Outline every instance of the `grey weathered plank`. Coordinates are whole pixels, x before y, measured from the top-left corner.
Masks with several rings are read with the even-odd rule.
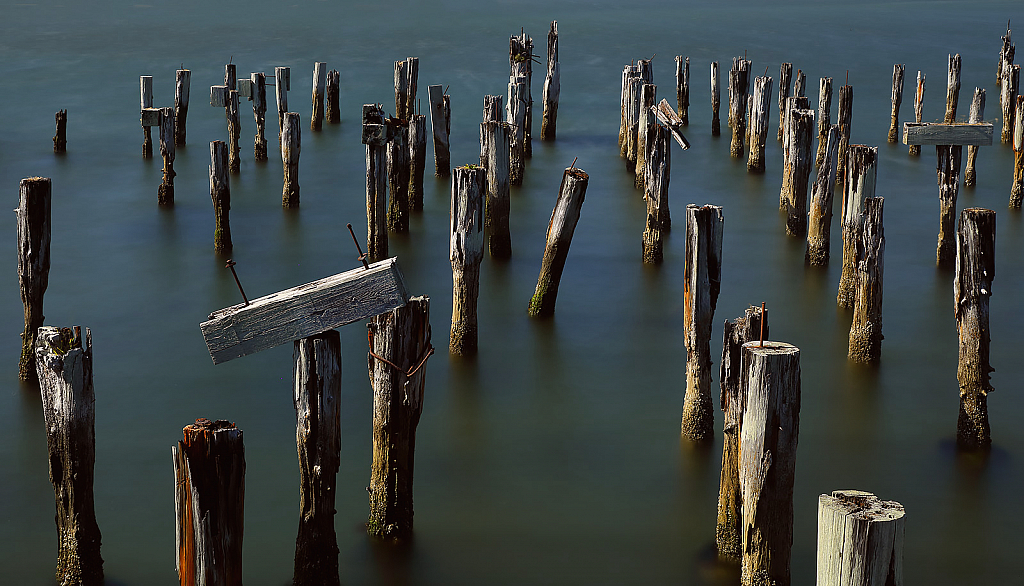
[[[259,298],[246,305],[237,305],[213,312],[200,326],[213,361],[217,364],[332,329],[403,306],[409,298],[396,258],[393,257],[370,265],[369,270],[362,267]]]
[[[992,123],[952,124],[938,123],[914,123],[906,122],[903,128],[903,143],[909,145],[970,145],[987,146],[992,144],[993,128]]]
[[[651,108],[660,123],[664,125],[670,132],[673,137],[683,150],[687,150],[690,146],[689,142],[679,129],[684,124],[682,118],[672,109],[667,100],[663,99],[657,106]]]

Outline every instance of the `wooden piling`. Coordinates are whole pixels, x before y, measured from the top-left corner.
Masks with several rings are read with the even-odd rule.
[[[952,123],[956,121],[956,114],[960,84],[961,58],[959,54],[949,56],[947,83],[947,87],[946,108],[944,120],[945,123]]]
[[[725,322],[723,334],[723,349],[720,370],[720,380],[721,392],[720,403],[724,416],[722,461],[716,530],[717,555],[720,560],[738,563],[742,560],[741,536],[743,531],[741,525],[743,510],[741,495],[739,469],[739,443],[746,397],[741,378],[742,368],[742,347],[746,343],[769,335],[768,312],[750,305],[743,316]]]
[[[266,75],[261,72],[251,73],[253,111],[256,129],[254,140],[254,160],[259,162],[268,161],[267,146],[265,135],[266,92]]]
[[[418,76],[418,58],[410,57],[403,61],[395,61],[395,85],[396,117],[408,121],[415,113]]]
[[[183,428],[183,438],[172,448],[175,482],[175,517],[176,568],[181,586],[219,585],[242,586],[242,542],[243,538],[245,461],[242,431],[226,420],[211,421],[202,418]]]
[[[176,73],[175,96],[175,144],[183,147],[186,143],[186,122],[189,102],[190,80],[190,70],[184,69],[178,69]]]
[[[315,62],[312,77],[312,103],[311,126],[311,131],[320,131],[322,128],[324,113],[324,102],[326,86],[326,75],[327,71],[325,62]]]
[[[626,120],[625,137],[622,147],[622,153],[626,160],[626,170],[634,171],[637,154],[638,134],[638,125],[644,80],[638,72],[628,78],[628,84],[626,100]]]
[[[279,135],[279,143],[281,141],[284,125],[284,116],[288,111],[288,107],[287,92],[290,88],[290,67],[275,67],[275,86],[276,102],[278,109]]]
[[[857,248],[862,234],[864,200],[874,197],[878,162],[877,147],[861,145],[850,145],[848,175],[844,185],[841,220],[843,247],[842,267],[837,296],[837,306],[843,309],[853,309],[856,298],[857,276]]]
[[[362,141],[366,146],[367,257],[372,261],[379,261],[388,257],[388,244],[386,219],[387,201],[387,175],[385,161],[388,127],[385,121],[382,105],[377,104],[365,104],[362,110]]]
[[[893,73],[891,104],[891,122],[888,134],[888,143],[894,143],[898,142],[900,133],[899,122],[899,112],[902,100],[904,81],[905,64],[894,64]]]
[[[229,218],[230,202],[230,188],[228,176],[227,147],[223,141],[211,141],[210,146],[210,152],[211,160],[209,172],[211,199],[213,203],[215,219],[214,250],[218,253],[229,253],[233,247],[231,238]]]
[[[719,118],[720,100],[720,87],[718,71],[718,62],[716,61],[711,63],[711,95],[712,117],[711,130],[713,136],[720,136],[720,122]]]
[[[230,63],[225,65],[224,84],[227,87],[228,91],[237,90],[237,68],[235,64]]]
[[[647,213],[642,242],[643,242],[642,256],[644,263],[659,264],[663,261],[663,235],[671,228],[671,222],[668,197],[671,168],[671,134],[669,129],[655,122],[651,122],[647,134],[647,149],[644,184]]]
[[[528,308],[528,314],[532,317],[547,317],[553,315],[561,276],[584,199],[590,175],[578,168],[570,167],[564,171],[556,203],[553,209],[546,235],[546,244],[536,288]]]
[[[850,135],[850,128],[852,120],[853,90],[852,85],[845,85],[840,88],[839,100],[837,112],[837,122],[839,126],[839,143],[837,159],[836,183],[836,189],[845,193],[846,169],[847,165]]]
[[[977,87],[974,92],[970,108],[969,119],[969,123],[978,123],[983,122],[986,96],[986,90]],[[967,151],[967,159],[964,183],[966,187],[974,187],[976,183],[976,161],[979,147],[976,145],[969,145]]]
[[[689,69],[689,57],[676,56],[676,82],[677,104],[677,111],[682,121],[682,125],[688,125],[689,87],[689,80],[690,76]]]
[[[293,354],[293,402],[296,414],[296,441],[299,467],[300,491],[300,509],[292,585],[297,586],[335,586],[339,585],[338,548],[335,527],[337,473],[340,465],[342,388],[341,381],[341,340],[338,330],[329,330],[319,334],[295,340]]]
[[[849,334],[848,359],[858,363],[873,363],[880,360],[882,335],[883,261],[885,242],[883,224],[883,198],[873,197],[864,200],[863,221],[860,238],[857,242],[856,268],[857,272],[856,289],[853,316]]]
[[[390,232],[405,233],[409,232],[409,186],[410,182],[409,165],[408,127],[405,121],[396,118],[392,118],[387,122],[393,126],[392,138],[388,141],[385,152],[389,195],[387,218],[387,227]]]
[[[830,237],[838,144],[838,125],[831,125],[825,141],[826,146],[824,155],[818,166],[816,180],[812,186],[805,263],[815,267],[825,267],[829,264],[830,250]]]
[[[153,107],[153,80],[152,76],[140,76],[140,101],[142,110]],[[150,127],[143,125],[144,134],[143,153],[143,158],[152,158],[152,140]]]
[[[788,180],[784,178],[779,207],[787,211],[786,233],[791,236],[804,237],[807,231],[807,204],[808,182],[812,163],[811,138],[814,126],[813,109],[791,109],[789,113],[789,119],[787,123],[787,138],[784,142],[784,152],[785,156],[784,173]],[[802,98],[806,103],[806,97],[790,98],[791,104]]]
[[[103,563],[100,552],[101,536],[94,511],[95,411],[91,331],[86,327],[84,339],[80,326],[72,328],[40,327],[37,333],[35,351],[35,362],[46,431],[50,481],[54,488],[56,507],[55,518],[58,536],[56,579],[58,584],[90,586],[104,584]]]
[[[430,107],[430,116],[434,148],[435,176],[444,178],[450,176],[450,159],[449,144],[450,122],[450,96],[443,92],[441,85],[432,85],[427,87]]]
[[[35,354],[34,350],[37,331],[44,323],[43,298],[48,285],[48,276],[50,265],[51,214],[51,179],[42,177],[33,177],[20,180],[19,206],[15,211],[17,218],[18,256],[17,267],[21,297],[24,307],[25,330],[21,335],[22,347],[19,363],[19,379],[23,381],[36,381]]]
[[[173,162],[175,157],[174,134],[175,123],[173,107],[161,108],[161,118],[159,142],[160,151],[163,161],[163,169],[162,182],[158,189],[158,205],[169,206],[174,205],[174,178],[176,174],[173,169]]]
[[[506,107],[506,121],[510,128],[510,185],[522,185],[526,156],[525,152],[527,139],[526,134],[526,118],[528,111],[527,106],[529,98],[525,75],[510,79],[508,90],[508,101]]]
[[[452,179],[450,218],[450,257],[453,273],[453,304],[449,350],[452,355],[469,356],[477,353],[477,302],[479,287],[480,264],[483,256],[484,232],[484,215],[486,171],[477,165],[456,167]]]
[[[939,189],[939,200],[940,212],[938,241],[936,255],[937,266],[941,268],[953,268],[955,259],[956,201],[958,195],[962,145],[936,145],[937,159],[937,177]]]
[[[922,123],[923,107],[923,101],[925,90],[926,75],[918,70],[914,104],[915,118],[916,123]],[[909,145],[909,156],[920,156],[920,145]]]
[[[620,124],[618,138],[618,144],[620,151],[620,156],[625,158],[626,148],[626,141],[628,122],[627,123],[629,104],[630,80],[634,76],[636,69],[634,65],[626,65],[623,69],[621,80],[620,109]]]
[[[521,77],[525,78],[525,92],[521,97],[524,101],[524,113],[523,144],[522,153],[525,158],[530,158],[532,154],[532,80],[533,42],[531,37],[522,32],[519,36],[510,36],[510,80]]]
[[[769,111],[772,94],[772,78],[767,76],[760,76],[755,78],[750,121],[750,149],[747,164],[747,172],[754,172],[763,173],[765,169],[764,155],[769,123]]]
[[[743,547],[740,583],[744,586],[786,585],[790,583],[790,558],[793,534],[793,491],[801,398],[800,349],[782,342],[750,342],[743,345],[742,384],[746,396],[740,434],[739,471],[743,510],[741,542]]]
[[[794,79],[794,87],[793,96],[802,97],[806,97],[806,75],[801,71],[803,70],[798,70],[796,75]]]
[[[485,95],[483,109],[482,122],[502,122],[504,117],[504,109],[502,105],[503,96],[497,95]]]
[[[556,134],[557,114],[560,92],[560,65],[558,59],[558,40],[557,21],[552,21],[547,40],[547,69],[543,89],[543,106],[542,117],[541,140],[555,140]]]
[[[232,173],[238,173],[240,169],[240,147],[239,142],[241,129],[239,113],[239,95],[237,90],[229,90],[229,99],[227,103],[226,113],[228,126],[229,142],[229,171]]]
[[[732,130],[732,138],[730,146],[730,153],[732,157],[742,157],[743,153],[744,140],[746,132],[747,90],[749,71],[741,68],[734,68],[729,72],[730,96],[730,115]]]
[[[67,109],[63,109],[56,112],[55,117],[55,124],[56,128],[53,140],[54,145],[53,148],[55,154],[66,153],[66,135],[67,113]]]
[[[486,187],[485,223],[488,236],[488,247],[491,257],[499,259],[511,258],[512,250],[509,226],[510,199],[509,160],[509,126],[505,123],[497,120],[482,123],[481,132],[485,142],[483,152],[486,159],[484,165],[487,174]]]
[[[871,493],[855,490],[841,490],[819,495],[817,519],[818,534],[817,543],[816,586],[903,586],[903,554],[905,529],[904,508],[899,502],[883,501]]]
[[[990,383],[990,374],[994,369],[989,365],[990,351],[989,302],[995,270],[995,246],[996,212],[980,208],[966,208],[961,213],[957,239],[954,283],[955,303],[954,310],[959,338],[958,380],[960,389],[960,405],[957,428],[957,445],[962,448],[976,450],[988,450],[991,444],[991,439],[987,408],[987,394],[994,390]]]
[[[779,92],[779,124],[777,140],[781,142],[785,133],[784,124],[784,120],[786,105],[786,100],[791,94],[791,84],[793,69],[792,63],[782,63],[780,71]]]
[[[373,455],[369,488],[370,511],[367,526],[368,535],[388,541],[401,541],[411,537],[413,526],[413,481],[416,429],[422,412],[427,358],[433,352],[429,319],[429,297],[411,298],[406,305],[374,317],[368,325],[370,338],[369,373],[374,393],[373,424]]]
[[[340,97],[340,73],[336,70],[330,70],[326,75],[325,106],[325,119],[328,124],[336,124],[341,122]]]
[[[290,208],[295,208],[299,206],[299,192],[298,169],[301,146],[300,114],[293,112],[287,112],[285,116],[281,139],[281,148],[283,168],[283,179],[282,206]]]
[[[648,133],[650,126],[656,120],[652,110],[656,103],[657,86],[653,84],[644,84],[641,91],[637,121],[637,137],[636,160],[633,166],[635,188],[643,190],[645,176]]]
[[[1024,198],[1024,96],[1016,96],[1015,121],[1012,144],[1014,152],[1014,177],[1010,194],[1009,209],[1020,209]]]
[[[1019,92],[1020,70],[1020,65],[1007,64],[1004,74],[1000,97],[1001,101],[1003,123],[1001,133],[1001,143],[1010,143],[1014,134],[1015,118],[1015,108]]]
[[[830,129],[832,125],[830,113],[832,93],[832,77],[821,77],[819,83],[818,131],[818,142],[815,165],[817,169],[821,167],[827,155],[828,138]]]
[[[996,76],[996,85],[999,86],[1002,81],[1002,75],[1006,62],[1012,63],[1013,58],[1014,46],[1011,39],[1011,32],[1008,20],[1006,35],[1001,37],[1001,45],[998,57]]]
[[[410,211],[423,211],[423,180],[425,168],[426,144],[426,116],[419,114],[413,114],[409,120],[408,137],[409,184],[408,191],[409,207]]]
[[[714,428],[714,419],[711,389],[711,368],[710,341],[712,322],[721,284],[721,271],[723,220],[722,208],[718,206],[688,204],[686,208],[686,248],[684,265],[683,316],[684,341],[687,352],[686,365],[686,389],[682,413],[681,434],[687,439],[694,442],[703,442],[712,439]]]

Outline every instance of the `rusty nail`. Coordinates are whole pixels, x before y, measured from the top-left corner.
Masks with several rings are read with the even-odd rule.
[[[236,262],[230,259],[229,259],[226,264],[225,268],[229,268],[231,271],[235,281],[243,298],[244,304],[246,306],[250,304],[246,296],[235,271],[234,267]]]
[[[578,158],[579,157],[575,157],[573,162],[571,166],[570,165],[570,169],[575,169],[575,164]]]
[[[352,237],[354,243],[359,253],[357,260],[361,261],[365,269],[369,269],[368,261],[367,263],[366,258],[367,255],[363,253],[357,239],[354,234],[351,223],[347,223],[347,227]]]

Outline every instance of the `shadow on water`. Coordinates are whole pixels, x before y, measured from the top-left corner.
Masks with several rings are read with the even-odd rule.
[[[412,562],[415,552],[415,534],[406,540],[399,543],[389,543],[371,538],[369,543],[378,573],[376,583],[391,586],[402,586],[411,583],[411,573]]]
[[[698,551],[694,565],[695,575],[692,583],[704,586],[736,586],[740,584],[741,576],[741,569],[739,564],[718,559],[717,546],[713,543],[708,543]]]

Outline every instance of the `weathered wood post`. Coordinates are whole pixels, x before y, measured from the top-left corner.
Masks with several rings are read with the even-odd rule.
[[[175,516],[176,567],[181,586],[217,585],[242,586],[242,542],[243,538],[245,461],[242,431],[226,420],[211,421],[201,418],[183,428],[183,438],[172,448],[175,482]]]
[[[293,402],[296,414],[296,440],[300,477],[300,511],[294,563],[293,586],[335,586],[339,584],[338,557],[339,550],[334,526],[337,474],[340,465],[342,389],[341,380],[341,364],[342,354],[340,334],[336,329],[295,340],[293,352]]]
[[[857,274],[855,299],[853,316],[849,334],[848,358],[854,362],[863,363],[877,362],[881,356],[882,326],[883,264],[885,242],[883,224],[883,198],[873,197],[864,200],[863,221],[860,238],[857,242],[856,270]]]
[[[780,208],[787,211],[786,233],[791,236],[804,237],[807,231],[807,197],[809,176],[812,164],[811,138],[814,126],[814,113],[812,109],[795,109],[788,110],[787,137],[784,141],[784,151],[785,155],[783,189],[780,194]],[[806,96],[789,98],[791,105],[796,105],[798,100],[806,101]]]
[[[153,107],[153,80],[152,76],[140,76],[140,96],[141,110]],[[152,142],[150,126],[143,123],[144,136],[143,151],[143,158],[152,158]]]
[[[326,85],[326,75],[327,71],[325,62],[315,62],[312,75],[312,103],[311,126],[311,131],[321,131],[324,114],[324,101]]]
[[[525,76],[511,78],[508,87],[508,101],[506,107],[506,122],[510,128],[510,185],[522,185],[526,156],[525,152],[527,139],[525,134],[527,110],[529,95]]]
[[[546,234],[546,244],[535,292],[528,307],[528,314],[532,317],[547,317],[553,315],[561,276],[570,246],[575,227],[578,222],[590,175],[580,169],[571,166],[564,171],[559,191]]]
[[[409,178],[408,195],[410,211],[423,211],[423,180],[425,168],[426,144],[426,116],[419,114],[413,114],[409,121],[408,138]]]
[[[159,145],[163,163],[163,169],[162,182],[158,189],[158,205],[169,206],[174,205],[174,178],[176,174],[173,169],[173,163],[175,155],[174,136],[175,119],[173,107],[161,108]]]
[[[793,531],[793,493],[801,398],[800,349],[782,342],[750,342],[743,345],[742,375],[745,403],[740,434],[739,470],[743,510],[741,539],[742,550],[741,582],[742,586],[781,585],[790,584],[790,559]]]
[[[101,536],[94,511],[95,413],[91,331],[86,327],[84,339],[80,327],[69,328],[39,327],[34,348],[36,373],[38,378],[46,432],[50,480],[55,492],[58,545],[56,583],[89,586],[104,584],[103,563],[100,552]]]
[[[432,85],[427,87],[430,106],[430,116],[434,150],[435,176],[444,178],[450,176],[450,158],[449,145],[450,123],[450,96],[443,91],[441,85]]]
[[[369,488],[370,512],[366,530],[372,536],[391,541],[400,541],[410,537],[413,527],[413,477],[416,428],[422,412],[427,358],[432,352],[428,297],[413,297],[405,305],[374,317],[368,324],[371,350],[368,357],[370,381],[374,390],[373,455]]]
[[[784,121],[786,106],[786,100],[791,94],[792,72],[793,74],[792,63],[781,63],[778,94],[779,104],[779,124],[777,140],[782,142],[785,132],[784,125]]]
[[[486,161],[484,165],[487,174],[486,187],[485,223],[488,236],[488,247],[491,257],[499,259],[511,258],[512,250],[509,226],[510,199],[509,160],[509,126],[499,120],[490,120],[481,124],[481,133],[485,143],[483,150]]]
[[[340,97],[340,73],[336,70],[330,70],[326,76],[326,84],[325,97],[326,101],[325,108],[325,114],[326,122],[330,124],[336,124],[341,122]]]
[[[63,109],[56,112],[55,117],[55,135],[52,140],[54,144],[53,149],[55,154],[66,153],[66,138],[67,110]]]
[[[378,104],[365,104],[362,111],[362,143],[366,145],[367,254],[369,259],[377,261],[388,257],[388,243],[386,217],[387,205],[387,176],[385,162],[385,153],[390,127],[386,122],[382,106]]]
[[[959,54],[949,56],[947,83],[947,89],[946,108],[944,122],[948,124],[952,123],[956,121],[956,114],[960,84],[961,58]]]
[[[722,207],[711,205],[700,206],[688,203],[686,210],[686,255],[684,265],[683,318],[684,340],[687,352],[686,365],[686,389],[682,413],[681,434],[690,441],[701,442],[712,439],[714,428],[714,419],[711,389],[711,368],[710,341],[712,322],[721,284],[723,219]]]
[[[856,300],[857,276],[857,251],[862,232],[864,201],[874,197],[878,162],[877,147],[862,145],[850,145],[849,157],[848,177],[844,184],[841,221],[843,248],[842,267],[837,296],[837,306],[843,309],[852,309]]]
[[[186,123],[189,101],[190,79],[190,70],[186,69],[178,69],[176,73],[175,98],[175,144],[183,147],[186,143]]]
[[[641,91],[637,121],[638,127],[637,138],[636,161],[633,167],[634,177],[634,187],[643,191],[645,175],[648,132],[650,125],[655,122],[652,110],[656,103],[657,86],[653,84],[644,84]]]
[[[1020,65],[1015,65],[1007,63],[1001,88],[1000,101],[1001,99],[1002,117],[1003,123],[1001,133],[1001,143],[1009,143],[1012,139],[1014,130],[1015,118],[1015,110],[1016,100],[1019,93],[1020,69]]]
[[[806,75],[801,71],[803,70],[798,70],[796,75],[794,79],[794,90],[792,95],[799,97],[806,97]]]
[[[996,212],[981,208],[969,208],[962,211],[957,236],[956,265],[954,281],[955,305],[954,310],[959,338],[958,378],[960,390],[960,405],[957,429],[957,443],[959,447],[969,449],[989,449],[991,440],[987,408],[987,394],[993,391],[989,376],[994,369],[990,366],[989,300],[992,294],[992,283],[995,272],[995,244]]]
[[[556,140],[557,113],[560,91],[560,66],[558,58],[558,40],[557,21],[552,21],[547,40],[547,69],[543,89],[543,106],[541,136],[541,140]]]
[[[533,42],[531,37],[522,32],[520,36],[510,36],[510,79],[525,78],[525,94],[521,96],[525,103],[524,109],[523,147],[522,151],[525,158],[530,158],[532,154],[532,78]]]
[[[241,129],[239,110],[239,94],[237,90],[232,89],[228,91],[228,99],[226,103],[226,111],[228,123],[229,145],[229,171],[232,173],[238,173],[240,169],[240,146],[239,142]]]
[[[805,262],[810,266],[825,267],[829,264],[830,250],[830,238],[838,142],[838,125],[832,125],[828,132],[824,157],[818,166],[816,179],[812,186]]]
[[[728,124],[731,128],[736,122],[736,114],[732,109],[732,105],[734,101],[734,94],[741,93],[746,94],[749,87],[750,62],[745,59],[745,56],[732,57],[732,65],[730,69],[729,80],[727,90],[728,89],[730,109],[728,119]],[[747,74],[747,83],[738,90],[733,87],[732,83],[733,71],[745,71]],[[744,104],[743,113],[746,114],[745,102]]]
[[[254,140],[254,160],[260,162],[268,160],[267,143],[265,136],[266,91],[266,75],[261,72],[251,73],[251,85],[252,83],[251,99],[253,103],[253,111],[256,129]]]
[[[409,229],[409,189],[410,179],[409,168],[408,121],[398,118],[391,118],[387,122],[393,129],[386,147],[386,160],[388,183],[388,190],[390,195],[387,214],[387,227],[389,231],[399,233],[407,233]]]
[[[712,117],[711,129],[713,136],[720,136],[720,122],[719,118],[720,102],[720,90],[718,61],[711,62],[711,81],[711,95]]]
[[[22,347],[19,363],[19,379],[23,381],[36,381],[35,348],[37,330],[44,324],[43,299],[47,287],[50,264],[51,210],[51,179],[41,177],[32,177],[20,180],[19,206],[15,211],[17,218],[18,256],[18,274],[21,297],[24,307],[25,330],[21,335]]]
[[[215,219],[214,246],[215,252],[222,253],[229,253],[233,247],[231,238],[229,218],[230,202],[230,188],[227,167],[227,149],[224,141],[211,141],[210,146],[210,152],[211,160],[209,173],[211,198],[213,203]]]
[[[914,107],[915,115],[915,122],[919,124],[922,123],[923,107],[923,100],[925,91],[926,77],[919,69],[917,76],[917,85],[915,95]],[[909,150],[909,155],[916,156],[920,155],[921,145],[910,145]]]
[[[627,79],[626,100],[625,106],[624,139],[621,146],[621,154],[626,160],[626,166],[627,170],[633,171],[636,159],[638,136],[638,121],[640,110],[640,102],[642,98],[642,89],[645,82],[640,72],[639,65],[635,70],[631,71]]]
[[[836,189],[845,193],[844,185],[847,177],[846,165],[849,157],[848,153],[852,118],[853,90],[852,85],[844,85],[840,89],[837,117],[837,122],[839,126],[839,143],[837,159]]]
[[[290,89],[290,67],[275,67],[275,88],[276,102],[278,110],[279,134],[279,144],[281,141],[284,125],[284,116],[288,111],[288,106],[287,93]]]
[[[298,169],[301,146],[300,114],[288,111],[285,115],[281,139],[281,148],[283,168],[283,180],[282,203],[284,207],[294,208],[299,206],[299,192]]]
[[[894,501],[882,501],[871,493],[855,490],[841,490],[818,496],[818,524],[816,586],[903,586],[903,555],[905,524],[903,505]]]
[[[743,68],[732,68],[729,73],[730,95],[730,117],[732,129],[732,139],[730,145],[730,153],[732,157],[742,157],[743,153],[744,140],[746,132],[747,91],[749,71]]]
[[[450,218],[450,258],[453,274],[453,304],[449,350],[452,355],[471,356],[477,353],[477,301],[479,289],[480,264],[483,256],[484,232],[484,199],[486,176],[485,170],[475,165],[456,167],[452,179]]]
[[[627,121],[629,104],[630,81],[636,72],[635,66],[631,65],[626,65],[623,69],[621,80],[620,109],[620,124],[618,138],[618,146],[620,150],[620,156],[625,158],[627,129],[628,125]]]
[[[1012,63],[1014,50],[1014,46],[1011,39],[1011,32],[1008,20],[1006,35],[1001,37],[1002,43],[1000,49],[997,63],[996,82],[997,86],[1001,84],[1003,70],[1007,62]]]
[[[690,76],[689,69],[689,57],[676,56],[676,83],[677,105],[677,111],[683,125],[688,125],[689,87],[689,80]]]
[[[758,307],[750,306],[743,316],[725,322],[723,334],[723,349],[720,370],[721,397],[720,402],[724,417],[722,462],[716,531],[717,554],[720,559],[738,563],[742,560],[742,548],[741,544],[743,507],[741,497],[739,469],[739,445],[746,394],[741,377],[742,369],[742,347],[746,343],[769,335],[768,312]]]
[[[986,90],[977,87],[974,92],[970,108],[969,118],[968,122],[972,124],[983,122],[986,94]],[[976,183],[976,161],[978,150],[978,145],[969,145],[964,181],[965,187],[974,187]]]
[[[651,121],[647,134],[647,150],[644,185],[647,214],[643,236],[643,263],[660,264],[663,260],[663,236],[671,227],[668,196],[671,167],[670,130],[660,124]]]
[[[765,167],[764,158],[765,146],[769,123],[769,111],[772,94],[772,78],[765,76],[755,77],[754,87],[753,102],[751,109],[750,126],[750,147],[747,164],[747,172],[764,172]]]
[[[827,151],[829,132],[832,125],[830,112],[832,93],[832,77],[821,77],[819,83],[818,130],[818,142],[815,165],[817,169],[821,167],[827,155]]]
[[[888,143],[896,143],[899,139],[899,110],[901,105],[904,82],[905,64],[894,64],[891,105],[891,122],[888,134]]]
[[[1013,131],[1014,169],[1013,181],[1010,194],[1009,209],[1020,209],[1024,198],[1024,96],[1016,96],[1015,123]]]
[[[405,60],[395,62],[394,67],[395,113],[395,117],[402,120],[409,120],[415,111],[418,76],[418,58],[410,57]]]

